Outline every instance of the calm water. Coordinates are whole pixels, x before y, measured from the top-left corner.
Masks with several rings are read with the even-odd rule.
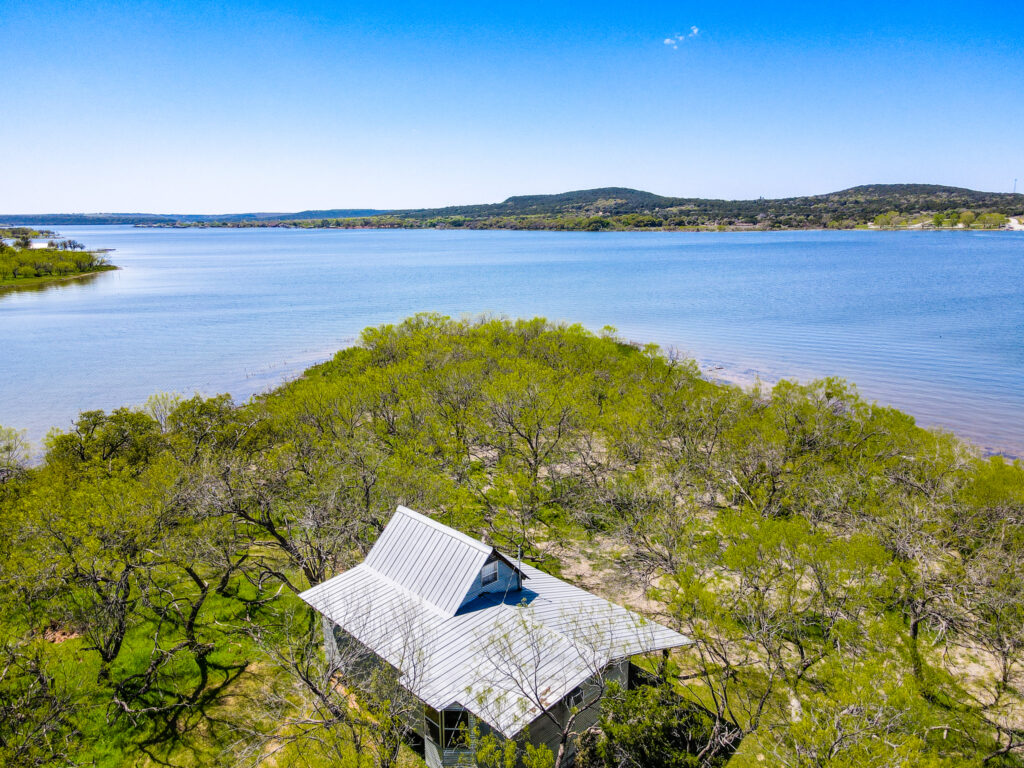
[[[37,442],[50,426],[68,427],[79,410],[140,403],[156,391],[231,393],[240,399],[272,386],[353,341],[361,328],[429,310],[452,315],[486,312],[576,321],[595,329],[610,323],[626,338],[673,346],[694,356],[712,375],[739,381],[838,374],[856,382],[867,397],[905,409],[925,423],[948,427],[988,449],[1024,455],[1024,233],[625,233],[603,234],[405,231],[172,230],[119,227],[67,227],[60,232],[94,247],[114,247],[112,259],[124,269],[47,291],[0,294],[0,424],[26,429]]]

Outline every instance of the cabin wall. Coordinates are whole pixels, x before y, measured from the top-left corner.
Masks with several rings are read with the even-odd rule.
[[[461,605],[466,605],[481,594],[511,592],[517,590],[519,584],[516,571],[508,566],[505,562],[493,556],[488,562],[498,561],[498,580],[485,586],[482,582],[482,571],[478,574]]]
[[[548,715],[541,715],[530,724],[529,729],[530,741],[537,746],[544,744],[550,749],[553,755],[557,754],[558,747],[561,736],[561,725],[556,725]],[[629,676],[629,658],[611,663],[603,672],[593,676],[581,686],[585,691],[589,688],[593,691],[603,683],[615,682],[624,688],[628,688]],[[601,713],[601,707],[599,702],[578,715],[573,725],[572,732],[578,735],[597,724]],[[563,698],[551,711],[560,724],[567,722],[570,715],[568,702]],[[571,737],[567,747],[567,755],[573,755],[576,749]]]

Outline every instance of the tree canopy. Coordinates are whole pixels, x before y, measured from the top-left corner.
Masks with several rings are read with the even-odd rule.
[[[42,282],[63,277],[93,273],[114,268],[105,257],[97,253],[86,251],[84,245],[74,240],[50,240],[44,249],[32,247],[32,238],[44,233],[23,228],[0,230],[0,286]]]
[[[13,430],[0,430],[0,670],[0,761],[12,765],[242,764],[386,766],[418,760],[401,744],[408,710],[387,670],[366,671],[358,658],[325,658],[319,621],[294,595],[360,561],[399,502],[435,515],[442,521],[668,624],[696,641],[649,668],[661,686],[611,703],[585,751],[595,765],[722,765],[831,766],[1020,766],[1024,749],[1024,470],[1018,462],[983,456],[951,435],[920,429],[907,414],[864,401],[850,384],[834,379],[745,390],[704,380],[695,363],[576,327],[536,320],[465,319],[420,314],[399,324],[365,329],[358,344],[274,391],[239,406],[228,397],[154,397],[144,408],[82,413],[72,430],[52,433],[37,465]]]

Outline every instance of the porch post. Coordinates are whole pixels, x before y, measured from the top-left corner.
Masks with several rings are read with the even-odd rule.
[[[332,673],[335,671],[340,659],[340,655],[334,631],[334,623],[326,615],[322,615],[322,628],[324,640],[324,644],[325,658]]]

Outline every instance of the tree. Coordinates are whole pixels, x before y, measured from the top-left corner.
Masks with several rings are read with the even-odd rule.
[[[68,689],[49,669],[49,664],[38,643],[8,644],[0,645],[0,761],[9,766],[65,766],[73,764],[78,734],[72,722],[76,707],[76,700]]]
[[[0,487],[22,474],[27,466],[29,446],[24,432],[0,426]]]
[[[645,685],[626,691],[613,682],[602,704],[602,712],[598,728],[586,734],[575,764],[581,768],[712,768],[725,765],[731,753],[708,752],[719,742],[714,732],[721,726],[709,713],[680,697],[674,690],[670,682],[666,680],[655,686]]]
[[[256,644],[264,658],[278,674],[265,675],[257,706],[238,727],[244,736],[234,744],[234,753],[241,765],[278,764],[283,756],[317,757],[362,768],[395,768],[413,721],[423,717],[422,705],[404,688],[416,681],[418,662],[413,644],[406,645],[401,675],[348,634],[335,633],[329,620],[320,621],[312,610],[289,599],[276,600],[274,612],[259,623],[250,623],[240,629]],[[395,627],[396,637],[413,637],[412,617],[407,615],[405,624],[400,619]],[[369,620],[352,616],[347,621]]]

